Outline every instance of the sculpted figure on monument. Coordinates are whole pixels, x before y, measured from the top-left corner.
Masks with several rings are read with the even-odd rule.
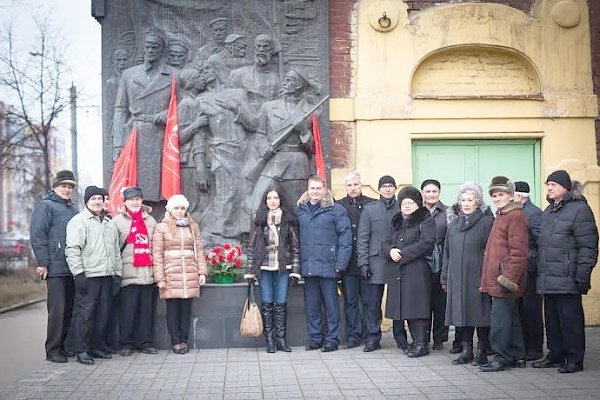
[[[218,72],[219,78],[223,83],[227,83],[231,70],[250,64],[250,61],[246,59],[247,43],[245,37],[239,34],[229,34],[225,39],[225,49],[209,57],[207,62],[212,65]]]
[[[209,57],[224,50],[225,46],[225,38],[227,37],[229,29],[229,22],[227,18],[219,17],[209,22],[210,38],[207,43],[198,49],[193,61],[194,66],[199,67],[205,63]]]
[[[122,74],[115,102],[115,110],[113,127],[114,141],[113,161],[116,160],[131,131],[132,127],[136,126],[138,130],[137,151],[138,186],[142,189],[145,199],[150,202],[160,202],[160,184],[163,137],[164,135],[165,111],[168,107],[171,85],[171,76],[176,70],[164,63],[165,42],[164,35],[155,29],[146,33],[144,41],[144,63],[125,70]]]
[[[260,34],[256,36],[254,44],[254,57],[253,64],[249,66],[245,66],[231,71],[230,78],[230,85],[244,89],[247,94],[250,103],[258,109],[263,102],[276,98],[279,91],[280,82],[278,65],[274,57],[275,53],[273,38],[267,34]]]
[[[187,40],[183,38],[175,37],[169,39],[167,50],[166,64],[167,64],[175,68],[180,69],[184,67],[188,60],[189,44]]]
[[[311,173],[309,159],[314,149],[314,143],[311,131],[311,110],[315,107],[306,99],[305,92],[310,83],[308,79],[297,70],[291,69],[285,76],[281,89],[282,97],[264,103],[259,110],[257,122],[255,128],[262,138],[262,146],[259,152],[262,159],[266,161],[254,189],[252,204],[255,210],[260,203],[262,194],[273,183],[278,182],[283,186],[289,197],[290,204],[294,204],[306,189],[306,182]]]

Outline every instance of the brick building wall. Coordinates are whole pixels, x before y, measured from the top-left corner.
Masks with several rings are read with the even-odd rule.
[[[353,19],[353,13],[358,0],[329,0],[330,12],[330,85],[331,97],[336,98],[350,97],[352,93],[352,78],[353,42],[356,38],[355,25]],[[349,159],[352,149],[351,135],[352,131],[352,124],[336,122],[331,124],[330,132],[331,148],[331,168],[346,168],[351,164]],[[587,0],[590,13],[591,51],[594,92],[600,98],[600,0]],[[408,6],[409,12],[422,10],[440,4],[461,2],[456,0],[405,0]],[[486,2],[504,4],[528,13],[532,7],[534,0],[486,0]],[[596,118],[596,144],[598,157],[600,161],[600,119]]]

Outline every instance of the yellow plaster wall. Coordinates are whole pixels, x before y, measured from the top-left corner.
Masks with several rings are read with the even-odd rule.
[[[398,0],[362,0],[357,9],[356,20],[358,24],[354,68],[354,98],[331,99],[331,120],[353,123],[351,168],[331,171],[335,196],[343,196],[343,176],[350,170],[358,170],[363,176],[366,192],[374,195],[378,178],[384,174],[392,174],[400,184],[412,184],[411,141],[415,139],[474,139],[539,138],[541,142],[541,182],[553,170],[563,168],[584,183],[585,193],[599,223],[600,221],[600,169],[597,165],[594,120],[598,113],[598,102],[592,88],[588,10],[586,0],[537,0],[530,15],[504,5],[486,3],[446,5],[432,8],[409,17],[405,2]],[[596,271],[592,278],[592,291],[584,299],[587,323],[600,325],[600,272]],[[391,22],[390,28],[383,28],[377,23],[385,11]],[[507,91],[513,85],[514,92]]]

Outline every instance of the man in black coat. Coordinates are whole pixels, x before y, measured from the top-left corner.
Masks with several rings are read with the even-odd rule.
[[[71,200],[76,183],[73,172],[66,170],[58,171],[52,182],[52,188],[36,207],[31,217],[30,232],[30,239],[37,264],[36,272],[42,280],[46,280],[47,288],[47,308],[48,312],[47,335],[45,346],[47,360],[56,363],[67,363],[66,355],[70,352],[65,350],[65,339],[71,320],[75,290],[73,278],[67,264],[64,251],[66,244],[66,227],[68,222],[78,211]]]
[[[361,177],[357,172],[352,172],[345,177],[344,182],[347,196],[337,202],[345,208],[350,219],[353,239],[353,244],[352,255],[346,272],[342,274],[342,289],[343,289],[347,336],[346,343],[346,348],[353,348],[360,345],[365,334],[364,329],[365,324],[364,313],[366,306],[366,281],[361,278],[361,274],[357,264],[357,240],[359,221],[364,206],[369,203],[375,201],[375,199],[362,195],[362,188]]]
[[[368,352],[376,350],[380,347],[382,314],[381,309],[382,298],[386,281],[386,268],[388,264],[388,255],[383,253],[381,247],[382,242],[389,240],[392,232],[392,219],[399,212],[395,196],[396,184],[393,177],[386,175],[379,179],[378,187],[380,196],[379,200],[370,203],[365,206],[359,222],[357,244],[357,263],[363,279],[367,281],[366,289],[365,334],[365,346],[363,351]],[[404,349],[407,347],[406,332],[401,320],[402,327],[397,322],[394,328],[394,337],[399,347]]]
[[[526,349],[526,360],[529,361],[540,359],[543,355],[543,324],[542,311],[543,297],[536,292],[537,256],[537,240],[539,233],[542,213],[541,209],[530,201],[530,188],[528,182],[518,181],[515,185],[514,201],[519,202],[523,204],[523,210],[527,218],[529,227],[529,242],[527,278],[525,292],[520,305],[521,319]]]
[[[582,303],[582,295],[587,294],[591,287],[591,273],[597,261],[598,253],[598,232],[593,213],[582,194],[579,182],[571,181],[569,174],[562,169],[550,174],[546,181],[547,199],[550,204],[543,212],[538,241],[538,258],[537,291],[544,295],[546,329],[548,354],[543,360],[531,364],[535,368],[543,368],[558,367],[559,373],[571,373],[583,370],[583,363],[585,348],[584,313]]]

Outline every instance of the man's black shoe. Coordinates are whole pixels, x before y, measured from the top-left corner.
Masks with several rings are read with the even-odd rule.
[[[360,341],[354,340],[347,340],[346,348],[349,349],[355,348],[361,345]]]
[[[575,363],[567,362],[565,366],[559,367],[557,371],[560,373],[573,373],[578,372],[583,370],[583,366],[582,363]]]
[[[511,367],[516,368],[526,368],[526,360],[524,359],[519,359],[512,362]]]
[[[316,350],[320,348],[321,348],[321,344],[316,342],[311,342],[305,346],[305,350],[308,351]]]
[[[505,369],[505,365],[504,365],[500,362],[496,360],[493,360],[487,364],[483,365],[479,367],[479,370],[483,372],[495,372],[502,371]]]
[[[462,352],[462,347],[458,346],[459,347],[452,347],[449,351],[450,354],[458,354]]]
[[[562,360],[553,359],[547,355],[543,360],[535,362],[532,363],[532,367],[535,368],[550,368],[561,367],[564,365],[564,361]]]
[[[91,353],[85,352],[81,353],[78,353],[76,357],[77,361],[78,362],[85,365],[92,365],[94,364],[94,360],[90,354]]]
[[[119,350],[119,355],[125,357],[131,356],[133,352],[131,348],[123,348]]]
[[[68,358],[76,357],[74,356],[77,354],[73,351],[67,350],[60,350],[60,354]]]
[[[368,342],[363,349],[363,352],[371,352],[380,349],[380,344],[376,342]]]
[[[94,358],[103,359],[112,359],[112,355],[102,350],[92,350],[91,352],[91,356]]]
[[[67,363],[68,361],[67,357],[61,354],[51,354],[53,355],[48,355],[46,358],[47,361],[54,363]]]
[[[434,343],[432,347],[433,350],[443,350],[444,348],[443,342],[435,342],[434,340]]]
[[[140,349],[140,352],[144,354],[158,354],[158,350],[155,347],[151,346],[147,346]]]
[[[336,344],[326,344],[322,347],[321,351],[324,352],[332,352],[338,350],[339,346]]]

